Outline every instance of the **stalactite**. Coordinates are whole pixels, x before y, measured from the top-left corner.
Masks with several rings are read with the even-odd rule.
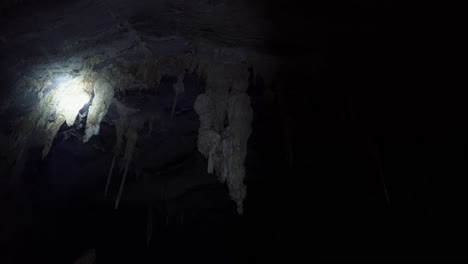
[[[177,81],[174,85],[173,87],[174,91],[174,100],[171,113],[171,117],[175,116],[174,115],[175,110],[177,102],[178,95],[184,92],[184,82],[183,84],[184,75],[182,74],[180,74],[177,79]]]
[[[244,163],[247,152],[247,141],[251,134],[252,110],[249,97],[246,93],[248,85],[248,71],[246,65],[231,63],[227,64],[217,61],[202,58],[199,67],[199,73],[206,77],[206,93],[198,96],[193,106],[200,119],[200,124],[198,140],[198,149],[208,160],[208,173],[216,172],[220,182],[226,182],[229,188],[231,197],[236,203],[239,215],[243,213],[243,204],[246,194],[246,188],[244,184],[245,170]],[[217,56],[222,56],[222,51]]]
[[[114,100],[119,116],[114,122],[116,129],[116,144],[114,148],[114,154],[107,181],[105,191],[105,195],[107,195],[109,187],[116,163],[116,161],[121,154],[122,146],[125,138],[126,142],[123,152],[122,166],[120,166],[122,177],[115,204],[115,210],[119,206],[127,176],[128,175],[138,139],[138,132],[142,129],[143,125],[147,122],[147,118],[143,115],[139,115],[139,110],[137,109],[130,108],[121,103],[116,100]]]
[[[125,164],[125,166],[121,183],[119,189],[115,205],[115,209],[118,208],[123,191],[124,186],[129,169],[133,156],[138,138],[138,131],[141,127],[143,123],[140,118],[136,117],[131,120],[126,133],[126,140],[127,140],[125,148],[124,156],[123,160]]]
[[[228,112],[229,126],[229,130],[232,137],[226,139],[231,141],[232,146],[229,150],[233,153],[225,161],[224,167],[227,167],[230,175],[226,177],[231,195],[236,202],[238,207],[238,212],[242,214],[243,208],[243,201],[246,195],[246,187],[243,183],[245,172],[244,161],[247,154],[247,143],[251,133],[251,124],[253,116],[253,112],[250,103],[250,98],[244,92],[231,97],[229,101]]]
[[[105,190],[105,195],[107,195],[108,190],[109,186],[114,170],[116,160],[120,154],[123,141],[125,133],[126,134],[128,127],[128,120],[130,115],[139,112],[135,109],[128,108],[121,103],[116,100],[114,100],[119,116],[118,119],[114,120],[114,124],[116,129],[116,143],[114,147],[114,154],[113,159],[108,176],[108,178]]]

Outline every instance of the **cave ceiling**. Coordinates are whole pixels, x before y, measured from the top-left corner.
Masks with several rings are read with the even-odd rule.
[[[258,78],[262,77],[267,87],[273,80],[276,58],[268,49],[270,25],[266,14],[247,1],[80,1],[11,1],[3,3],[4,22],[0,27],[2,97],[0,114],[5,121],[2,131],[2,170],[8,180],[21,182],[24,175],[45,175],[51,182],[58,181],[64,185],[64,190],[53,189],[58,194],[72,192],[75,184],[85,182],[89,187],[102,181],[107,183],[102,193],[115,199],[115,209],[121,200],[139,202],[175,198],[191,188],[225,182],[238,213],[242,213],[247,190],[244,180],[246,172],[244,166],[253,119],[253,110],[247,90]],[[7,15],[13,10],[16,16]]]

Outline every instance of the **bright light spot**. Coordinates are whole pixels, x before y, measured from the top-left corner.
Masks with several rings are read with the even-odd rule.
[[[57,101],[56,107],[57,115],[63,115],[68,126],[72,126],[80,110],[84,105],[90,101],[91,97],[90,93],[86,92],[83,87],[85,87],[81,78],[76,78],[69,81],[60,84],[54,97],[56,103]]]

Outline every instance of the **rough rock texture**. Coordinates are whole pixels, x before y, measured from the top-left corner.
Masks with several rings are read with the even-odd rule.
[[[100,124],[106,113],[112,101],[114,94],[114,90],[110,83],[102,78],[95,82],[94,87],[94,96],[93,101],[89,109],[87,118],[85,135],[82,141],[86,142],[94,135],[98,135],[99,133]]]
[[[42,159],[48,154],[54,139],[61,126],[65,123],[69,126],[73,125],[80,110],[90,99],[90,85],[89,76],[78,76],[60,83],[53,87],[54,84],[50,81],[49,77],[34,88],[38,102],[34,104],[31,111],[27,116],[20,119],[15,128],[15,132],[12,135],[10,148],[17,155],[13,162],[15,174],[22,172],[24,161],[27,157],[27,152],[31,145],[38,141],[41,145],[43,143]]]

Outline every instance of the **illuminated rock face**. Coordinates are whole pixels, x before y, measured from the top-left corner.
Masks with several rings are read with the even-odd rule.
[[[54,139],[61,126],[65,123],[70,127],[74,124],[79,112],[83,107],[91,98],[91,94],[89,90],[89,84],[82,75],[60,83],[45,95],[43,91],[45,87],[40,88],[38,94],[38,101],[29,115],[19,120],[16,127],[16,131],[13,135],[11,148],[16,155],[16,170],[21,173],[24,162],[23,160],[27,158],[27,152],[31,145],[33,145],[35,140],[39,140],[43,145],[42,158],[46,157],[52,145]]]
[[[101,78],[95,82],[94,87],[94,96],[93,101],[89,109],[87,118],[85,135],[82,142],[87,142],[93,136],[99,134],[99,130],[100,124],[102,120],[106,114],[114,96],[114,88],[105,79]]]
[[[57,101],[56,106],[56,115],[64,115],[65,121],[68,126],[72,126],[79,112],[83,107],[91,99],[91,95],[89,91],[86,91],[86,85],[80,78],[76,78],[62,84],[60,84],[55,95],[53,100]]]
[[[42,111],[44,117],[51,114],[55,115],[55,119],[49,121],[45,126],[45,131],[44,148],[42,154],[42,158],[46,157],[52,145],[54,139],[57,133],[64,122],[70,127],[74,124],[79,112],[83,107],[91,98],[91,94],[89,90],[89,84],[86,84],[82,77],[79,77],[63,83],[52,92],[49,98],[46,99],[48,103],[39,111]]]

